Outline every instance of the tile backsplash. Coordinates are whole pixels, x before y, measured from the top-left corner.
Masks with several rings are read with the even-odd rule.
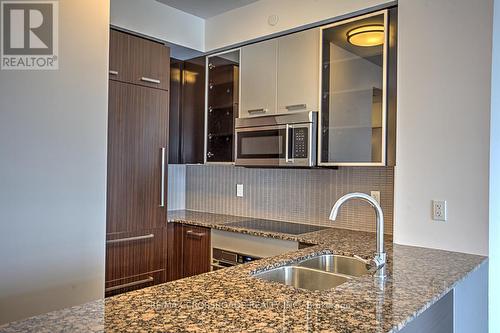
[[[342,167],[337,170],[327,169],[267,169],[247,168],[219,165],[186,165],[185,173],[185,208],[191,210],[278,220],[330,226],[355,230],[375,232],[375,215],[373,209],[366,203],[358,201],[347,202],[342,208],[337,221],[333,222],[328,219],[331,208],[336,200],[344,194],[351,192],[361,192],[380,191],[381,201],[385,219],[385,232],[389,234],[393,233],[393,203],[394,171],[393,167]],[[244,197],[236,197],[236,184],[244,184]],[[175,181],[169,180],[174,187],[168,195],[176,195]],[[179,177],[182,177],[183,170],[178,169]],[[183,192],[183,188],[179,188],[179,193]],[[177,186],[183,186],[181,181]]]

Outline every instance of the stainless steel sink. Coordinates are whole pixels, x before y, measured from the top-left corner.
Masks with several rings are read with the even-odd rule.
[[[322,271],[340,274],[357,277],[364,275],[369,273],[367,264],[361,260],[356,258],[344,256],[328,254],[314,257],[304,260],[298,263],[297,266],[301,267],[305,267]]]
[[[309,268],[296,266],[284,266],[278,268],[255,274],[254,276],[260,279],[282,283],[297,288],[312,290],[325,290],[334,288],[350,279],[349,277]]]

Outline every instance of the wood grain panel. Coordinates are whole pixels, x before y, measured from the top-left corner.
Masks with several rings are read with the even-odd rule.
[[[164,282],[163,281],[163,277],[165,274],[165,270],[161,270],[159,271],[147,272],[143,274],[129,277],[126,277],[122,279],[109,282],[106,283],[105,297],[110,297],[122,293],[140,289]]]
[[[114,30],[110,30],[110,39],[109,62],[109,79],[113,80],[124,81],[130,81],[132,77],[130,71],[129,67],[131,62],[130,55],[130,35]],[[116,74],[112,74],[111,72],[116,72]]]
[[[183,264],[183,226],[175,223],[168,223],[167,250],[167,281],[171,281],[182,278],[183,276],[182,268]]]
[[[166,270],[167,242],[167,228],[159,228],[157,229],[145,230],[141,231],[113,233],[107,234],[106,255],[106,282],[110,283],[149,272],[162,270]],[[125,241],[133,237],[150,236],[154,237],[143,239]],[[122,240],[124,241],[113,243],[109,242],[113,240]],[[165,277],[161,279],[164,281]]]
[[[205,57],[199,57],[184,62],[182,96],[182,108],[181,119],[182,123],[181,132],[181,155],[183,164],[200,164],[204,163],[205,118]]]
[[[165,207],[160,207],[161,183],[161,148],[167,146],[168,112],[168,92],[110,80],[109,85],[108,158],[107,225],[107,233],[134,231],[162,227],[166,222],[166,192],[165,195]],[[165,192],[167,187],[165,179]]]
[[[130,36],[130,42],[131,58],[133,61],[130,65],[132,80],[131,82],[141,85],[156,88],[167,90],[169,89],[170,81],[170,50],[165,45],[141,38],[140,37]],[[151,83],[141,80],[142,77],[159,80],[160,84]]]
[[[210,229],[201,227],[187,226],[183,226],[182,263],[182,272],[183,277],[187,277],[211,271],[210,270]]]
[[[106,296],[114,295],[123,292],[137,289],[152,285],[166,282],[167,278],[167,228],[160,228],[158,229],[146,230],[138,232],[126,232],[107,234],[106,257],[106,269],[105,273],[106,289]],[[126,240],[132,237],[150,236],[154,236],[149,238],[136,240]],[[109,243],[110,240],[125,240],[115,243]],[[121,286],[126,286],[126,287],[110,290]]]

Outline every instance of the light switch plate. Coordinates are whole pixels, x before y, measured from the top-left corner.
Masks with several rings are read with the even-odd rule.
[[[432,203],[432,212],[433,220],[438,221],[447,221],[447,202],[445,201],[437,200],[433,200]]]
[[[371,197],[374,198],[380,205],[380,191],[371,191],[370,194]]]
[[[244,188],[243,184],[236,184],[236,196],[239,197],[243,197],[244,195]]]

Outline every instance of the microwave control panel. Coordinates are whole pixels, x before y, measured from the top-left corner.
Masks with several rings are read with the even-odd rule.
[[[301,128],[293,128],[292,131],[293,135],[293,139],[292,154],[293,158],[307,158],[308,156],[308,129],[307,127],[303,127]]]

